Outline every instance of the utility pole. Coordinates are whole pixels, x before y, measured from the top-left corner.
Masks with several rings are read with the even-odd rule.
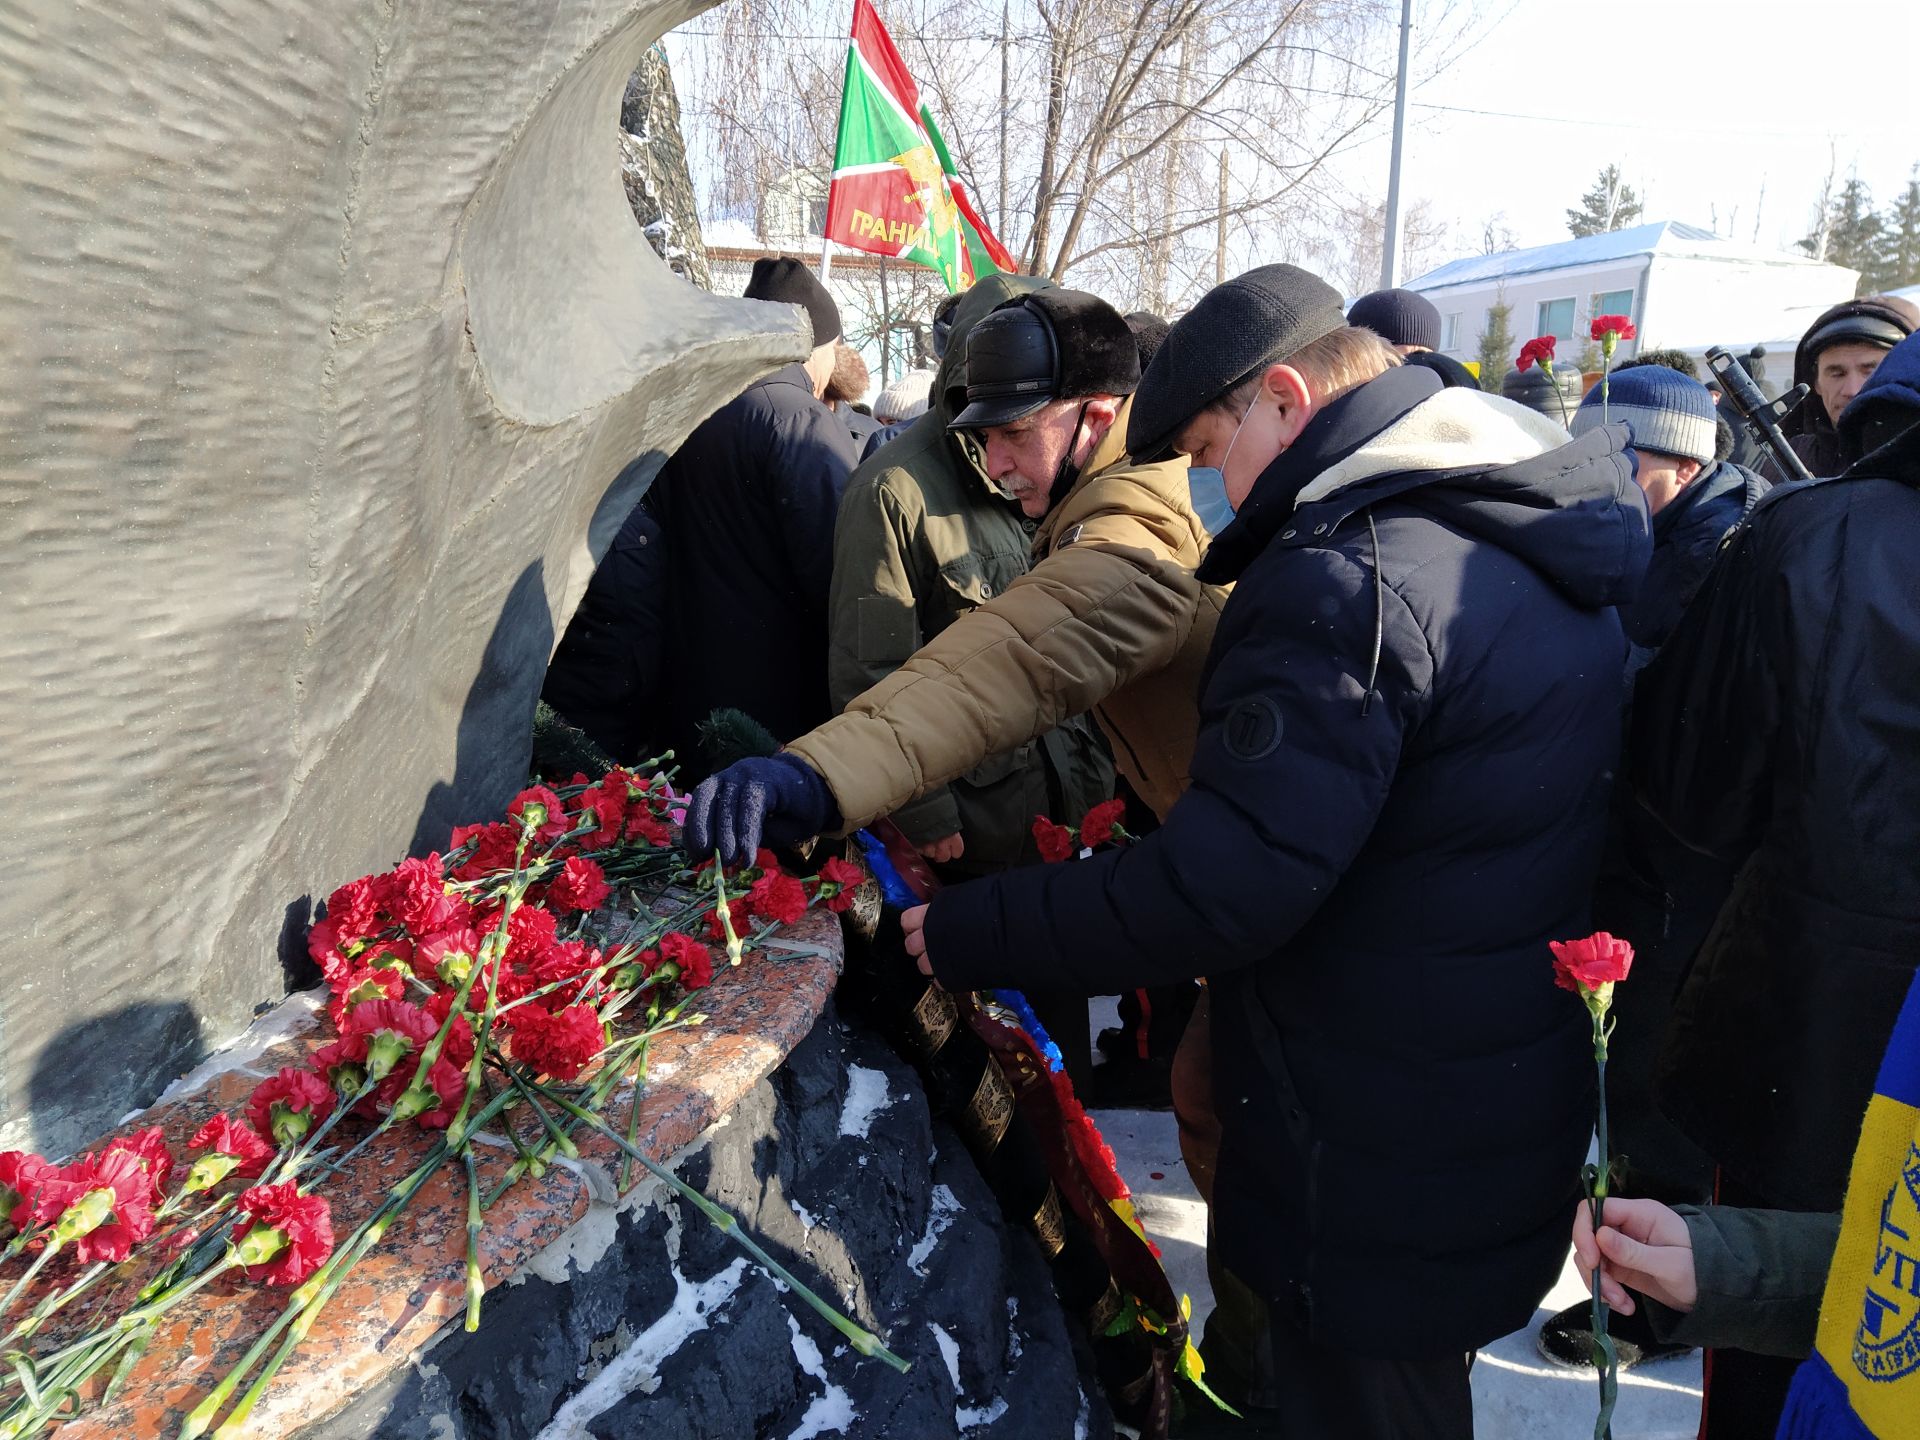
[[[1223,146],[1220,152],[1219,167],[1219,186],[1216,243],[1216,284],[1224,284],[1226,279],[1226,252],[1229,178],[1229,157],[1227,149]]]
[[[1402,0],[1402,11],[1389,184],[1385,221],[1381,278],[1381,288],[1393,288],[1398,282],[1401,216],[1401,176],[1406,124],[1412,0]]]
[[[1004,241],[1008,234],[1008,137],[1010,94],[1010,17],[1010,0],[1004,0],[1000,40],[1000,97],[998,199],[998,234]]]

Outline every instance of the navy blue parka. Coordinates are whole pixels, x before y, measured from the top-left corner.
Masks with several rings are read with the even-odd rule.
[[[1582,935],[1619,744],[1626,647],[1615,606],[1629,599],[1648,561],[1648,516],[1616,425],[1553,449],[1565,432],[1507,400],[1441,385],[1430,370],[1398,368],[1329,403],[1263,474],[1202,565],[1202,579],[1234,582],[1203,681],[1191,786],[1154,835],[1086,861],[1015,872],[938,895],[927,917],[928,956],[947,988],[1011,985],[1103,992],[1201,975],[1211,977],[1215,1104],[1225,1127],[1214,1201],[1215,1242],[1224,1265],[1323,1342],[1362,1352],[1419,1358],[1461,1353],[1524,1324],[1560,1269],[1593,1111],[1586,1011],[1552,983],[1549,940]]]

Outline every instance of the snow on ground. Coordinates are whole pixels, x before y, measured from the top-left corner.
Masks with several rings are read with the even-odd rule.
[[[1531,1325],[1482,1349],[1473,1371],[1476,1440],[1591,1440],[1596,1392],[1593,1373],[1563,1369],[1542,1359],[1533,1342],[1539,1322],[1585,1295],[1570,1260],[1559,1281],[1543,1302]],[[1205,1267],[1205,1213],[1181,1160],[1174,1116],[1165,1111],[1101,1110],[1092,1113],[1116,1156],[1145,1228],[1159,1246],[1176,1292],[1192,1296],[1196,1339],[1213,1302]],[[1692,1440],[1697,1431],[1701,1381],[1700,1355],[1695,1352],[1623,1373],[1613,1428],[1614,1440]],[[1093,1001],[1093,1032],[1119,1023],[1113,1000]]]
[[[884,1073],[858,1064],[850,1064],[848,1068],[848,1085],[839,1124],[839,1134],[844,1137],[867,1139],[872,1120],[890,1101]]]

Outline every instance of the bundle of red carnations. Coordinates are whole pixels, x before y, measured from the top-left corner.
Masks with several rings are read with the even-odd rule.
[[[0,1376],[0,1440],[29,1435],[114,1391],[172,1306],[216,1280],[288,1288],[286,1308],[186,1421],[181,1436],[240,1434],[255,1403],[352,1269],[432,1176],[449,1163],[463,1164],[467,1181],[467,1329],[478,1327],[483,1289],[477,1248],[486,1209],[511,1185],[578,1151],[571,1134],[585,1126],[623,1151],[622,1188],[636,1160],[714,1221],[865,1353],[906,1368],[876,1337],[828,1306],[770,1257],[724,1213],[637,1148],[639,1091],[652,1038],[705,1018],[686,1009],[713,977],[714,955],[696,931],[724,944],[730,962],[816,904],[844,910],[865,872],[836,859],[807,881],[782,872],[768,851],[729,875],[674,848],[668,780],[616,769],[597,782],[531,787],[515,797],[503,821],[456,829],[450,849],[335,890],[309,940],[330,992],[335,1040],[257,1086],[240,1116],[217,1115],[190,1140],[191,1162],[180,1166],[155,1127],[62,1166],[18,1151],[0,1155],[0,1210],[11,1229],[0,1263],[17,1266],[0,1308],[9,1373]],[[441,1133],[419,1164],[367,1219],[337,1243],[324,1187],[365,1147],[406,1123]],[[111,1321],[65,1344],[35,1343],[49,1319],[97,1286],[116,1299],[95,1311]],[[492,1124],[517,1155],[499,1186],[484,1194],[471,1142]],[[600,1114],[625,1081],[633,1082],[626,1135],[615,1132]],[[363,1130],[343,1154],[322,1144],[343,1124]],[[534,1116],[534,1128],[510,1124],[514,1110]]]
[[[1116,798],[1094,806],[1086,814],[1078,828],[1061,825],[1043,816],[1035,815],[1032,832],[1042,861],[1049,863],[1062,861],[1110,842],[1124,843],[1132,838],[1122,824],[1126,801]]]

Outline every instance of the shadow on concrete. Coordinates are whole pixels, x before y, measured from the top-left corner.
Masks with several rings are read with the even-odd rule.
[[[70,1154],[126,1113],[149,1104],[179,1074],[203,1058],[206,1048],[201,1022],[193,1006],[183,1001],[146,1001],[123,1006],[68,1025],[56,1034],[39,1055],[29,1085],[29,1112],[32,1118],[34,1143],[48,1157]]]
[[[417,855],[444,848],[454,825],[498,817],[525,780],[530,766],[534,710],[554,639],[541,561],[535,560],[523,570],[508,593],[468,691],[457,730],[455,766],[451,780],[435,784],[423,803],[408,852]]]

